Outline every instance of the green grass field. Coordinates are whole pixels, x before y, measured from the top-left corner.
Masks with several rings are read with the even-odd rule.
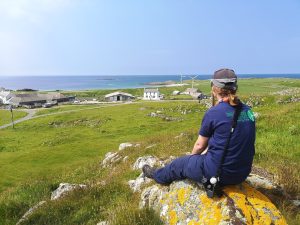
[[[7,124],[11,122],[11,112],[8,110],[0,110],[0,126],[3,125]],[[19,111],[15,111],[14,109],[13,114],[14,116],[14,120],[16,120],[26,116],[28,114],[25,112]]]
[[[151,210],[138,210],[138,194],[132,194],[126,182],[140,174],[129,169],[137,157],[150,154],[165,158],[171,155],[179,156],[192,149],[204,113],[207,108],[195,101],[183,101],[149,102],[140,101],[136,103],[92,109],[87,106],[79,106],[82,111],[70,112],[33,119],[16,125],[16,129],[7,128],[0,131],[0,224],[15,224],[28,209],[42,200],[48,200],[47,204],[33,214],[29,219],[21,224],[95,224],[102,220],[108,220],[113,224],[161,224],[157,215]],[[293,196],[299,195],[300,191],[300,145],[299,141],[300,133],[300,103],[290,102],[294,97],[299,98],[299,94],[275,95],[270,93],[290,88],[300,87],[300,80],[284,79],[251,79],[239,81],[242,101],[253,104],[253,110],[258,113],[255,165],[262,167],[277,175],[278,182],[284,186],[285,190]],[[100,163],[107,151],[117,151],[118,145],[123,142],[134,142],[141,143],[141,147],[128,149],[121,153],[129,156],[129,162],[118,164],[115,170],[101,169]],[[51,193],[61,182],[78,183],[84,183],[89,185],[89,189],[76,191],[59,201],[49,202]],[[284,214],[290,224],[300,224],[299,212],[287,202],[276,203]],[[40,114],[53,113],[76,108],[77,106],[64,106],[39,112]],[[152,112],[160,111],[174,120],[168,121],[161,118],[147,116]],[[197,86],[209,93],[208,81],[201,81]],[[170,93],[176,88],[165,88],[161,92]],[[178,139],[173,138],[183,132],[188,134]],[[156,144],[154,148],[146,149],[145,147],[152,144]],[[92,91],[87,94],[102,92]],[[133,94],[139,90],[131,90]]]
[[[50,108],[40,108],[37,110],[35,115],[43,115],[53,113],[63,112],[68,111],[77,111],[88,109],[92,109],[96,108],[105,107],[112,105],[114,105],[113,103],[111,104],[96,104],[78,105],[64,105],[54,106]]]

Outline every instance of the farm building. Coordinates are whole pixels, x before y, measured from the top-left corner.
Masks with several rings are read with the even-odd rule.
[[[157,87],[157,89],[146,89],[145,87],[144,91],[144,95],[143,100],[160,100],[160,93]]]
[[[121,101],[130,101],[134,99],[134,96],[128,93],[122,92],[116,91],[118,92],[115,92],[105,95],[105,100],[110,102]]]
[[[54,103],[53,102],[59,103],[62,102],[68,102],[74,100],[73,96],[68,97],[63,95],[64,94],[56,93],[48,93],[44,94],[38,93],[14,93],[10,92],[8,93],[4,92],[0,92],[0,99],[1,97],[3,103],[5,104],[9,104],[17,107],[20,106],[28,107],[29,108],[40,107],[44,104],[48,102]]]
[[[180,91],[176,90],[175,89],[172,93],[172,95],[179,95],[180,93]]]

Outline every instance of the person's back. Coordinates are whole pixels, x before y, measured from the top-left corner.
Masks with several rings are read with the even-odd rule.
[[[255,137],[255,123],[253,114],[250,108],[243,104],[241,112],[235,129],[230,140],[229,145],[221,169],[221,173],[220,180],[223,185],[228,184],[236,184],[241,182],[246,179],[250,172],[255,151],[254,147]],[[230,133],[235,108],[226,102],[221,102],[207,111],[203,119],[201,129],[199,134],[206,137],[210,137],[208,144],[208,150],[204,157],[204,176],[208,178],[216,175],[222,157],[224,153],[224,149]]]
[[[208,191],[208,196],[213,196],[213,187],[217,187],[229,184],[237,184],[243,182],[250,173],[253,160],[255,136],[255,123],[253,113],[249,107],[241,103],[236,94],[237,88],[237,77],[234,71],[229,69],[220,69],[215,72],[211,81],[213,106],[215,102],[214,99],[217,99],[218,103],[205,113],[199,133],[198,137],[192,150],[191,155],[183,156],[174,160],[169,164],[162,168],[156,169],[148,165],[144,165],[142,169],[146,177],[154,179],[157,182],[163,184],[169,184],[173,181],[187,178],[203,184]],[[235,129],[231,129],[234,115],[239,115]]]

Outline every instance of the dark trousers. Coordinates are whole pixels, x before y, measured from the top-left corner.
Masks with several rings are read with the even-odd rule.
[[[203,177],[203,163],[204,163],[203,159],[204,159],[203,155],[191,155],[187,156],[184,156],[176,159],[169,164],[162,168],[156,170],[154,174],[154,179],[157,183],[164,184],[169,184],[173,181],[178,180],[182,180],[188,178],[197,182],[201,182],[201,181]]]

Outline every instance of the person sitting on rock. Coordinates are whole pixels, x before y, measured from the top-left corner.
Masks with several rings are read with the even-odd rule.
[[[214,73],[211,83],[213,99],[217,98],[217,104],[209,109],[205,114],[203,118],[198,138],[193,148],[191,155],[184,156],[176,159],[164,167],[157,169],[145,164],[142,169],[144,176],[153,179],[158,183],[167,185],[176,180],[180,180],[188,178],[197,182],[202,182],[204,177],[208,179],[216,175],[220,166],[220,171],[219,182],[221,186],[238,184],[244,181],[250,173],[255,152],[255,118],[250,108],[241,102],[236,95],[237,87],[237,77],[234,71],[229,69],[220,69]],[[240,104],[241,110],[237,122],[236,127],[233,132],[223,161],[222,159],[226,142],[228,141],[232,124],[235,108]]]

